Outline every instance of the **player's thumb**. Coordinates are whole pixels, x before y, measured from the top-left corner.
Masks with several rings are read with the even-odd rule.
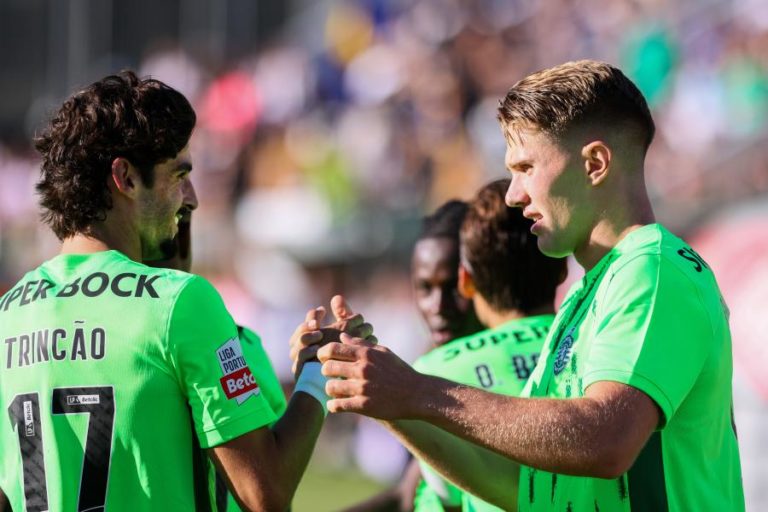
[[[348,318],[353,315],[353,313],[346,301],[346,299],[341,295],[335,295],[331,300],[331,309],[336,321],[344,320]]]

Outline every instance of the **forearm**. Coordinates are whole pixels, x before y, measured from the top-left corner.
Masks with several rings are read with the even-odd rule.
[[[516,502],[519,465],[513,461],[489,450],[460,438],[435,426],[422,421],[406,420],[383,422],[414,455],[428,464],[455,485],[489,502],[504,508]],[[488,479],[489,473],[495,476]]]
[[[306,394],[296,392],[284,414],[272,428],[261,427],[209,450],[210,455],[239,505],[245,510],[284,510],[288,508],[310,457],[323,420],[323,411],[319,401]]]
[[[418,388],[422,397],[420,406],[414,407],[408,416],[428,422],[461,438],[486,448],[522,464],[556,473],[603,477],[615,472],[613,466],[617,463],[612,448],[622,435],[621,407],[611,411],[602,410],[598,401],[587,398],[562,400],[552,399],[524,399],[491,393],[432,377],[425,377]],[[401,432],[401,437],[413,432],[407,431]],[[428,447],[430,439],[423,439]]]
[[[327,402],[330,412],[356,412],[384,420],[421,420],[524,465],[556,473],[605,478],[614,478],[629,469],[662,417],[656,403],[641,390],[619,382],[601,381],[588,386],[583,397],[570,399],[542,398],[519,398],[496,394],[416,372],[385,347],[367,345],[361,340],[349,340],[344,343],[330,343],[317,351],[325,376],[344,378],[327,381],[326,391],[334,399]],[[418,451],[434,456],[441,444],[428,436],[409,439],[414,434],[404,428],[399,434]]]
[[[276,458],[269,463],[273,464],[284,492],[289,496],[288,504],[293,496],[310,459],[318,436],[322,427],[324,416],[322,407],[316,399],[303,392],[296,392],[292,397],[285,412],[272,428],[276,446]]]

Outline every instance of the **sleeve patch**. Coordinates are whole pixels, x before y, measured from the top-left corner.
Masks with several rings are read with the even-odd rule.
[[[228,399],[235,399],[239,405],[252,396],[258,395],[260,390],[253,373],[248,366],[243,356],[241,343],[238,336],[230,339],[216,350],[220,367],[224,375],[220,380],[221,387]]]

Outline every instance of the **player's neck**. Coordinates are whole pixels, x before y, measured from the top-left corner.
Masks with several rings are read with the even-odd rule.
[[[477,293],[473,299],[475,308],[478,318],[482,324],[488,328],[495,328],[510,321],[527,317],[554,313],[554,309],[552,306],[540,308],[534,311],[526,312],[517,309],[503,310],[497,310],[493,308]]]
[[[125,237],[122,233],[107,229],[103,222],[90,228],[87,233],[78,233],[63,240],[61,248],[61,254],[87,254],[111,250],[116,250],[121,252],[130,258],[136,261],[141,261],[141,250],[137,239],[135,243],[131,243],[131,237]]]
[[[574,251],[574,256],[578,263],[588,272],[614,247],[631,232],[638,228],[655,222],[655,216],[647,196],[628,199],[616,207],[605,211],[592,228],[585,244]]]

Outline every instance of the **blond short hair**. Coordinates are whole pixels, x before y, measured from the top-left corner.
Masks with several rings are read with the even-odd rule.
[[[500,102],[497,116],[508,137],[509,128],[514,132],[525,127],[534,127],[557,139],[580,126],[596,124],[610,129],[632,130],[647,149],[653,139],[655,127],[647,102],[636,85],[617,68],[607,63],[590,60],[582,60],[566,63],[534,73],[517,82]]]

